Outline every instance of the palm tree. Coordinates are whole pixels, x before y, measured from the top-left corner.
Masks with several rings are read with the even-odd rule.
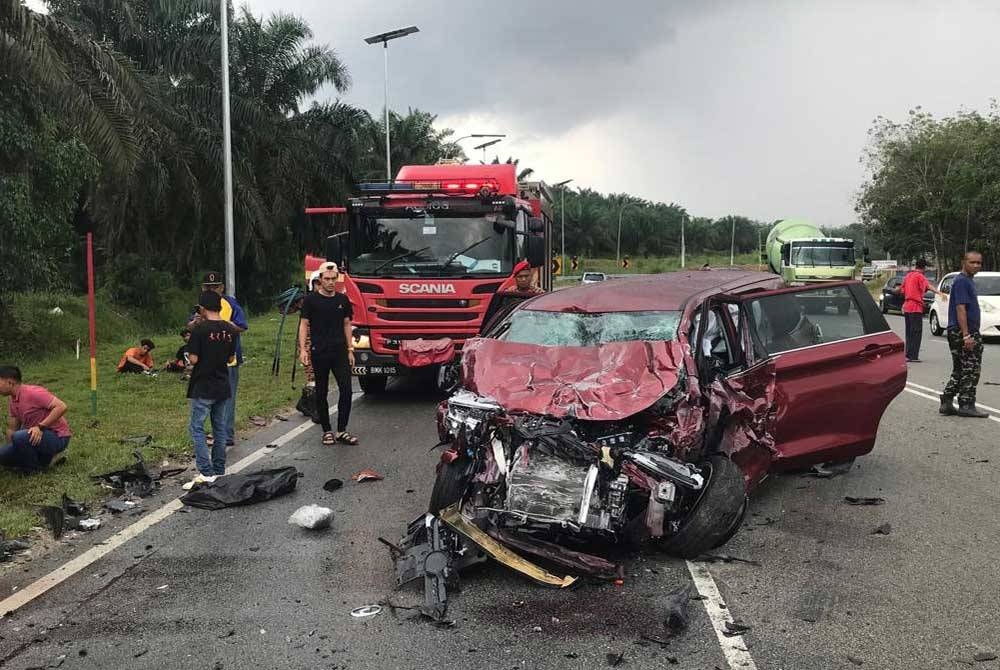
[[[104,42],[78,31],[57,17],[32,11],[23,5],[21,0],[0,0],[0,77],[32,85],[39,93],[46,108],[66,126],[82,138],[106,166],[120,173],[129,172],[140,152],[134,131],[135,119],[141,114],[146,95],[145,87],[131,62]]]

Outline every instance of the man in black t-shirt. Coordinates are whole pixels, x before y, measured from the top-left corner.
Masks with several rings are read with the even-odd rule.
[[[204,291],[199,299],[199,314],[204,318],[192,330],[187,346],[188,357],[193,366],[186,396],[190,399],[190,433],[194,444],[196,464],[200,475],[190,484],[214,481],[215,477],[225,474],[225,440],[215,439],[210,451],[207,443],[204,425],[206,417],[210,417],[213,433],[218,436],[226,434],[225,420],[226,402],[230,396],[230,385],[227,365],[235,350],[235,334],[230,324],[221,318],[221,297],[214,291]]]
[[[337,292],[338,267],[335,263],[329,262],[321,265],[318,289],[306,295],[303,303],[299,330],[300,360],[305,367],[312,366],[316,385],[316,409],[323,431],[322,444],[332,445],[338,442],[351,445],[357,444],[359,439],[346,431],[350,415],[352,389],[350,368],[354,365],[351,324],[353,314],[351,304],[345,295]],[[328,402],[329,375],[332,371],[337,382],[339,395],[338,402],[337,433],[331,431]]]

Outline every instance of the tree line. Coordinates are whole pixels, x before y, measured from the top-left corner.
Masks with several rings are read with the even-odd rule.
[[[0,297],[6,292],[83,287],[82,234],[93,231],[100,276],[113,297],[132,304],[155,299],[162,284],[190,286],[201,270],[223,266],[222,107],[219,4],[205,0],[48,0],[49,14],[36,13],[17,0],[0,0],[0,213],[5,239],[0,248]],[[230,11],[229,28],[235,230],[238,283],[243,301],[261,305],[298,278],[302,252],[319,249],[331,222],[303,216],[305,206],[344,203],[356,182],[383,178],[385,143],[381,116],[338,101],[303,105],[321,90],[346,91],[351,83],[350,71],[330,46],[315,43],[309,26],[299,17],[281,13],[262,19],[245,8]],[[684,207],[582,188],[565,191],[566,251],[595,258],[615,255],[621,216],[621,255],[663,256],[679,254],[681,221],[690,252],[728,253],[734,228],[736,253],[756,251],[759,231],[766,236],[766,224],[736,215],[715,219],[689,215]],[[450,129],[438,129],[434,113],[414,109],[390,115],[393,165],[432,163],[445,158],[465,158]],[[563,194],[555,189],[556,231],[560,230]]]
[[[943,271],[958,269],[961,256],[967,250],[982,251],[987,269],[1000,268],[1000,109],[995,102],[986,113],[967,111],[939,119],[919,108],[912,110],[905,121],[898,122],[879,116],[872,125],[863,159],[869,174],[857,196],[857,211],[867,230],[897,260],[907,263],[921,257],[933,260]]]

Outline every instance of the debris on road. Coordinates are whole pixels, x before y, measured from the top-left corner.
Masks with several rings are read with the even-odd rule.
[[[365,618],[377,615],[381,613],[382,607],[378,605],[366,605],[353,609],[350,613],[353,618]]]
[[[137,504],[133,501],[121,499],[112,499],[104,502],[104,507],[115,514],[127,511],[134,508]]]
[[[889,535],[892,531],[892,525],[889,523],[883,523],[875,528],[870,534],[877,535]]]
[[[359,483],[367,481],[380,481],[384,479],[384,476],[373,470],[365,469],[352,476],[352,480]]]
[[[0,563],[13,560],[15,554],[30,550],[30,545],[26,542],[19,540],[12,540],[4,541],[2,533],[0,536]]]
[[[607,658],[607,662],[610,667],[618,667],[624,663],[625,655],[624,651],[619,654],[611,653],[607,653],[606,658]]]
[[[989,651],[985,651],[983,652],[978,652],[973,656],[973,660],[977,662],[985,662],[995,660],[999,657],[996,653]]]
[[[180,499],[183,504],[202,509],[216,510],[228,507],[252,504],[268,500],[289,493],[295,489],[300,474],[295,467],[288,467],[271,469],[245,474],[219,476],[214,482],[199,483]]]
[[[156,491],[154,481],[145,464],[141,453],[136,449],[133,453],[136,462],[126,468],[97,475],[93,475],[91,479],[102,482],[103,485],[114,490],[123,492],[131,496],[143,498],[151,496]]]
[[[752,629],[752,627],[743,623],[739,620],[733,621],[726,621],[724,625],[723,635],[727,637],[741,636]]]
[[[847,655],[846,658],[849,662],[856,666],[861,666],[865,663],[863,660],[855,656]]]
[[[328,508],[319,506],[314,504],[299,507],[289,518],[288,523],[305,529],[318,530],[329,528],[333,519],[333,511]]]
[[[826,479],[832,478],[849,473],[854,463],[854,459],[838,462],[827,462],[813,465],[805,475],[817,478]]]
[[[688,627],[689,619],[688,609],[693,589],[693,584],[686,584],[671,592],[667,595],[665,604],[666,610],[666,615],[664,621],[664,625],[672,636],[684,631]]]
[[[337,478],[333,478],[324,483],[323,489],[329,492],[333,492],[343,487],[343,481]]]
[[[101,520],[97,518],[86,518],[84,519],[71,519],[67,520],[67,527],[74,530],[85,531],[92,531],[100,528],[102,524]]]
[[[255,426],[260,427],[264,427],[268,425],[268,420],[263,417],[258,415],[250,416],[250,422]]]
[[[845,496],[844,499],[847,504],[863,506],[880,505],[885,503],[884,499],[880,497],[859,497]]]

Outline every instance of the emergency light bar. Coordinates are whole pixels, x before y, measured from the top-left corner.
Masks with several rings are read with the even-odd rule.
[[[491,195],[499,193],[499,184],[494,178],[485,179],[447,180],[442,181],[410,180],[405,181],[364,183],[357,185],[358,190],[367,195],[379,195],[429,193],[444,193],[470,195]]]

